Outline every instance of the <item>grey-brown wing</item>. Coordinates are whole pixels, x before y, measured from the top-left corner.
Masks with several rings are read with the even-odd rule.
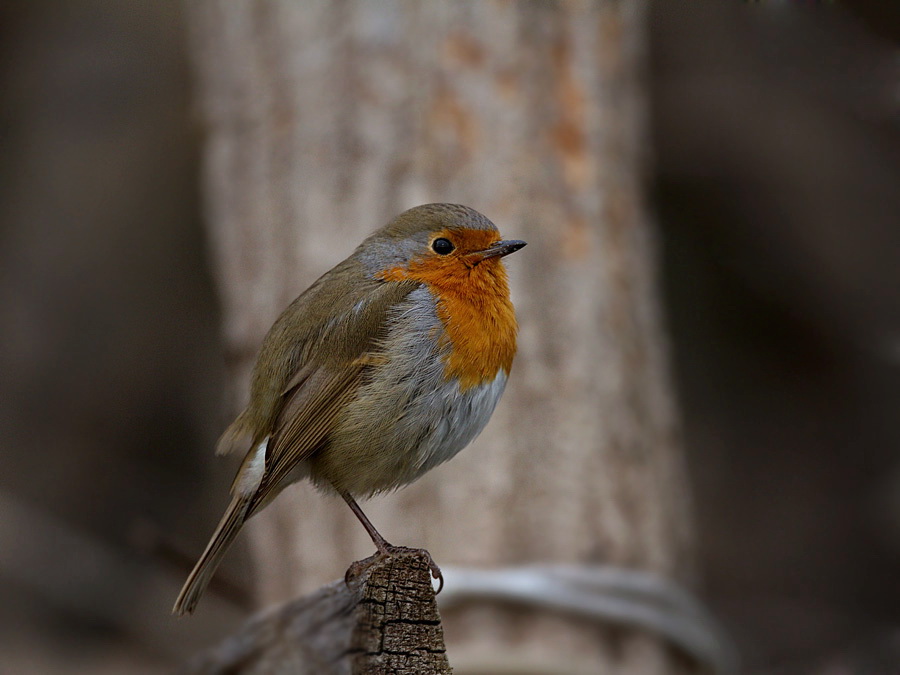
[[[405,283],[386,284],[365,303],[348,315],[331,334],[324,335],[322,342],[329,345],[333,354],[336,349],[344,353],[341,359],[315,358],[308,361],[293,375],[282,395],[282,403],[269,437],[265,460],[265,469],[250,510],[256,511],[267,503],[295,478],[292,474],[300,463],[309,458],[326,442],[343,409],[355,396],[367,369],[378,365],[380,344],[386,333],[391,312],[416,285]]]
[[[269,501],[291,481],[291,473],[323,445],[344,407],[355,395],[364,367],[360,364],[334,371],[319,369],[307,376],[301,384],[286,394],[286,401],[267,446],[265,472],[250,509],[255,511]]]

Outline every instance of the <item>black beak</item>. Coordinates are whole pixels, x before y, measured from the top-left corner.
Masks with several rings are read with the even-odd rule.
[[[493,244],[488,248],[472,254],[479,261],[490,258],[506,256],[526,246],[526,242],[519,240],[503,240]]]

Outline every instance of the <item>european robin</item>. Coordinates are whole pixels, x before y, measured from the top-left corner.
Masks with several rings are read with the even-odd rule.
[[[191,613],[220,562],[244,523],[294,482],[308,477],[317,487],[340,494],[371,536],[379,555],[386,556],[400,549],[387,543],[362,512],[354,497],[365,497],[409,484],[468,445],[487,423],[505,387],[516,350],[517,326],[502,258],[526,245],[522,240],[501,240],[496,226],[479,212],[459,204],[429,204],[410,209],[364,240],[351,256],[323,275],[282,313],[265,337],[253,371],[249,405],[225,431],[217,446],[217,454],[247,453],[231,487],[232,500],[174,604],[174,614]]]

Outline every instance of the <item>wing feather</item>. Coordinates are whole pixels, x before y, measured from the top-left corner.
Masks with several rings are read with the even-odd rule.
[[[303,384],[287,394],[285,404],[278,418],[272,435],[269,439],[266,455],[266,468],[258,489],[253,497],[249,512],[254,513],[267,504],[285,487],[296,479],[293,475],[299,464],[308,459],[325,443],[344,405],[355,396],[362,367],[334,372],[323,368],[316,371],[303,380]]]
[[[296,472],[299,465],[324,446],[342,411],[355,396],[367,370],[385,365],[379,344],[388,329],[390,313],[416,285],[409,282],[393,282],[379,287],[363,302],[357,302],[355,308],[331,329],[323,331],[318,341],[321,350],[304,350],[310,356],[295,371],[282,390],[279,406],[268,435],[264,474],[250,506],[248,517],[270,502],[286,485],[299,478]],[[340,359],[322,357],[327,351],[341,353]]]

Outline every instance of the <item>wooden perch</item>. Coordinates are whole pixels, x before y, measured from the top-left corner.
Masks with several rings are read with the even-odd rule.
[[[217,647],[195,658],[182,672],[188,675],[241,675],[281,673],[307,675],[396,673],[402,675],[441,674],[451,673],[444,646],[443,632],[432,586],[428,560],[423,553],[412,551],[408,554],[384,559],[371,558],[354,564],[348,572],[348,580],[332,583],[305,597],[267,611],[251,620]]]

